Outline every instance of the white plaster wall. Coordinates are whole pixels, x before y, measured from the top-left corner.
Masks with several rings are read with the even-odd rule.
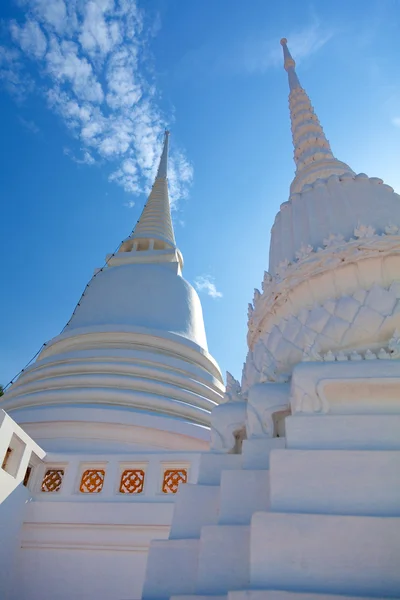
[[[31,499],[31,491],[22,485],[28,464],[34,465],[33,476],[36,469],[39,469],[39,464],[45,453],[4,411],[0,410],[0,596],[1,600],[10,600],[15,573],[15,568],[20,540],[21,527],[25,516],[26,505]],[[1,467],[8,447],[13,448],[13,436],[17,436],[19,441],[17,449],[13,451],[4,469],[10,468],[11,463],[13,468],[8,472]]]
[[[166,539],[169,534],[176,495],[162,493],[164,469],[185,468],[188,472],[188,479],[191,483],[197,479],[200,454],[194,453],[166,452],[151,452],[115,454],[69,454],[60,452],[47,454],[45,463],[38,469],[36,479],[32,486],[32,500],[26,507],[20,537],[17,567],[13,574],[13,593],[10,600],[131,600],[140,599],[149,547],[153,539]],[[132,495],[119,493],[120,474],[127,468],[142,468],[145,472],[143,493]],[[78,489],[83,470],[96,466],[105,470],[104,486],[99,494],[83,494]],[[41,482],[46,469],[59,467],[65,471],[60,491],[52,493],[41,492]]]
[[[3,600],[11,600],[15,597],[10,593],[13,589],[13,584],[20,539],[21,528],[24,517],[25,505],[30,499],[30,491],[20,483],[16,488],[12,486],[12,491],[4,501],[0,504],[0,598]],[[0,489],[2,492],[6,489],[11,490],[10,482],[7,480],[12,477],[0,470]],[[18,600],[22,600],[21,596]]]
[[[125,550],[102,549],[98,551],[93,550],[65,549],[56,549],[51,548],[37,549],[23,548],[20,554],[13,600],[138,600],[141,596],[147,556],[147,551]]]

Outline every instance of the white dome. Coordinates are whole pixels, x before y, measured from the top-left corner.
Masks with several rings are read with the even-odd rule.
[[[203,450],[207,447],[211,410],[223,400],[224,387],[219,367],[208,353],[200,298],[192,287],[181,275],[183,259],[175,243],[168,196],[167,171],[168,134],[166,133],[159,171],[146,205],[134,231],[121,245],[117,253],[107,256],[107,267],[97,271],[89,283],[62,333],[45,344],[36,361],[28,366],[2,399],[2,404],[48,451],[121,451],[153,448]]]
[[[277,215],[271,232],[269,272],[275,274],[278,266],[283,260],[294,261],[297,253],[302,246],[311,245],[314,250],[325,245],[329,236],[341,234],[346,241],[353,237],[355,228],[360,225],[370,226],[379,234],[384,233],[387,226],[400,226],[400,198],[390,186],[383,184],[381,179],[361,174],[355,175],[345,174],[340,177],[334,175],[325,180],[319,180],[306,188],[300,193],[292,194],[288,202],[283,203]]]
[[[130,264],[108,268],[101,272],[92,280],[67,328],[68,332],[76,328],[85,328],[95,326],[121,325],[148,329],[176,334],[190,340],[207,351],[207,344],[201,304],[197,294],[191,285],[178,274],[176,262],[163,264]]]

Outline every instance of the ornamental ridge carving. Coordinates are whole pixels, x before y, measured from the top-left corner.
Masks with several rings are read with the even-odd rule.
[[[396,329],[392,337],[387,344],[387,349],[381,347],[378,351],[369,349],[365,351],[350,350],[346,352],[342,350],[335,353],[330,350],[322,355],[318,350],[316,344],[306,348],[303,353],[302,362],[341,362],[350,361],[373,360],[396,360],[400,359],[400,332]]]
[[[240,385],[239,381],[234,378],[231,373],[227,371],[226,374],[226,382],[225,401],[230,402],[235,401],[233,402],[243,401],[241,385]]]
[[[373,237],[375,234],[375,229],[371,226],[367,226],[359,223],[357,227],[354,230],[354,234],[356,238],[360,239]],[[386,232],[386,227],[385,229],[385,234]]]
[[[316,362],[341,362],[348,361],[400,359],[400,282],[393,282],[387,289],[376,284],[367,290],[359,288],[351,294],[329,299],[310,308],[303,308],[298,312],[275,322],[270,329],[260,335],[248,353],[242,376],[242,393],[246,393],[249,388],[256,383],[287,381],[294,366],[301,361]]]
[[[323,241],[324,247],[310,252],[304,248],[301,254],[303,258],[290,262],[286,259],[277,266],[274,277],[265,271],[262,287],[263,293],[257,296],[256,305],[248,304],[249,345],[252,337],[256,332],[260,333],[259,326],[265,315],[273,311],[276,302],[284,302],[288,294],[294,286],[313,276],[340,265],[352,263],[371,257],[380,256],[396,251],[400,252],[400,231],[397,226],[390,224],[386,227],[384,233],[371,235],[373,228],[359,224],[355,229],[354,235],[359,237],[345,240],[341,234],[331,234]]]

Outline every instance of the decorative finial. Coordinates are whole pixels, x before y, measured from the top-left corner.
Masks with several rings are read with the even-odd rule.
[[[280,42],[283,48],[284,62],[284,67],[287,72],[289,72],[289,69],[294,69],[296,63],[291,55],[289,50],[287,46],[287,39],[283,37],[280,41]]]

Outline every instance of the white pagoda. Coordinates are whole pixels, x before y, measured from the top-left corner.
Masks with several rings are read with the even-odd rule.
[[[0,600],[138,599],[141,594],[150,539],[168,536],[171,521],[174,495],[180,484],[196,481],[201,450],[208,451],[211,409],[222,401],[225,388],[218,365],[208,352],[201,305],[197,293],[182,276],[183,258],[175,242],[168,195],[167,168],[169,135],[166,131],[163,150],[155,182],[137,225],[115,254],[108,256],[105,268],[97,270],[85,290],[70,320],[60,335],[46,343],[36,361],[24,371],[2,398],[0,424],[0,457],[3,467],[0,471],[0,525],[1,537],[0,562]]]
[[[288,200],[282,204],[272,227],[269,272],[264,274],[261,291],[255,290],[253,303],[249,305],[248,348],[241,385],[229,375],[227,381],[227,402],[215,408],[212,417],[212,451],[201,460],[197,485],[184,485],[177,496],[169,539],[151,542],[143,600],[206,600],[326,600],[358,598],[400,598],[400,293],[400,197],[379,178],[354,173],[349,166],[335,158],[309,100],[296,75],[294,62],[283,38],[284,65],[289,77],[289,101],[296,169]]]
[[[228,373],[225,392],[218,366],[208,353],[199,298],[181,275],[182,258],[175,242],[169,209],[167,179],[168,133],[153,189],[135,230],[90,282],[64,332],[46,344],[38,358],[5,393],[0,428],[0,501],[0,598],[6,600],[259,600],[334,600],[400,598],[400,251],[400,197],[379,178],[354,173],[349,166],[335,158],[309,100],[296,75],[295,63],[283,38],[284,65],[289,77],[289,101],[296,169],[288,200],[281,205],[272,228],[269,269],[248,310],[248,349],[241,384]]]

